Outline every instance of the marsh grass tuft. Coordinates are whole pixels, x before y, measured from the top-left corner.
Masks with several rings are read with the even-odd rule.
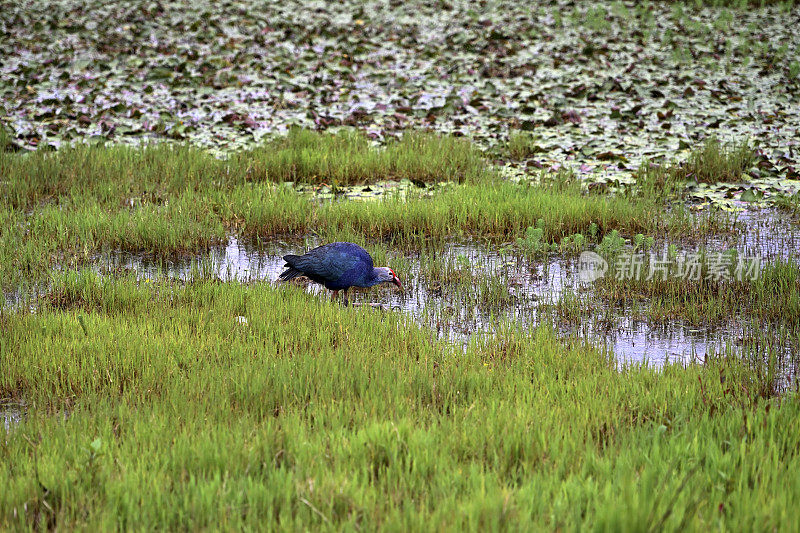
[[[700,182],[710,183],[740,181],[743,174],[755,160],[756,155],[754,149],[746,142],[742,142],[725,146],[716,138],[707,139],[702,147],[692,152],[682,170],[686,178],[692,178]]]
[[[683,194],[686,182],[716,183],[741,181],[745,172],[756,162],[757,152],[746,142],[739,142],[725,145],[715,138],[710,138],[701,146],[691,151],[685,163],[663,163],[645,162],[636,170],[636,195],[656,201],[662,201],[679,197]]]
[[[390,140],[385,147],[376,147],[363,133],[347,130],[333,135],[295,128],[285,137],[280,137],[257,148],[250,153],[239,153],[247,162],[241,163],[234,158],[235,163],[249,166],[248,171],[254,180],[285,181],[350,185],[392,179],[407,179],[425,182],[451,181],[455,182],[478,181],[486,176],[486,164],[481,154],[467,139],[416,132],[405,133],[399,140]]]
[[[13,141],[11,136],[6,129],[4,124],[0,123],[0,152],[6,152],[15,151],[17,148]]]
[[[536,137],[529,132],[512,132],[509,136],[507,147],[508,155],[517,160],[522,160],[530,157],[537,153],[546,151],[536,144]]]
[[[630,308],[635,301],[649,319],[658,322],[671,322],[678,320],[694,326],[720,324],[736,316],[748,316],[762,324],[800,324],[800,270],[793,259],[783,260],[765,265],[739,262],[734,250],[721,255],[700,252],[693,267],[687,267],[688,259],[670,261],[669,268],[662,271],[661,267],[650,265],[651,257],[646,255],[637,276],[619,279],[612,274],[595,282],[597,297],[608,304]],[[688,270],[697,267],[698,279],[677,275],[680,269]],[[651,276],[654,267],[660,269]]]
[[[796,193],[792,195],[780,194],[776,195],[773,201],[776,206],[781,209],[789,212],[795,215],[800,211],[800,193]]]
[[[347,185],[397,179],[408,179],[420,182],[478,182],[488,178],[488,167],[479,150],[467,139],[411,131],[381,147],[374,145],[363,133],[345,130],[332,134],[293,128],[286,136],[274,138],[254,149],[231,153],[226,160],[217,159],[204,150],[186,145],[158,144],[142,148],[77,145],[62,148],[56,152],[37,151],[21,157],[0,152],[0,174],[7,180],[6,202],[22,209],[43,200],[55,200],[68,194],[87,194],[104,203],[136,201],[165,202],[169,194],[190,189],[227,188],[251,182],[297,182],[319,184]]]

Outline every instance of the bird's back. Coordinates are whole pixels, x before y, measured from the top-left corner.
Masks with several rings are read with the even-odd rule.
[[[347,242],[335,242],[315,248],[303,255],[288,255],[283,257],[291,269],[281,275],[281,279],[290,279],[300,274],[333,290],[345,289],[353,285],[362,286],[366,283],[373,270],[373,262],[367,251],[355,244]]]

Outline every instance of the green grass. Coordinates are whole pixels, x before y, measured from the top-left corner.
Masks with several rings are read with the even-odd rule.
[[[596,226],[600,236],[615,229],[629,235],[667,231],[694,234],[710,231],[709,221],[663,214],[663,207],[649,198],[626,198],[584,193],[579,182],[566,175],[545,176],[538,185],[514,184],[499,179],[466,140],[410,133],[383,149],[372,148],[363,135],[345,132],[334,135],[295,131],[252,152],[239,152],[222,161],[195,147],[158,145],[143,148],[80,146],[22,155],[0,154],[0,172],[3,176],[0,210],[0,283],[5,286],[44,275],[55,266],[85,265],[98,250],[111,249],[160,254],[197,253],[225,240],[227,232],[251,239],[298,238],[314,233],[323,240],[381,241],[402,249],[439,244],[446,239],[472,237],[508,241],[523,235],[528,227],[543,222],[543,241],[556,244]],[[382,200],[368,202],[320,201],[273,182],[291,178],[301,181],[379,181],[389,178],[464,181],[430,188],[411,187],[403,197],[389,194]],[[325,165],[343,166],[346,158],[350,166],[336,177]]]
[[[558,242],[564,237],[587,231],[590,224],[595,223],[603,233],[615,229],[630,233],[655,232],[661,223],[657,207],[643,203],[635,204],[625,199],[582,195],[579,190],[556,192],[546,189],[499,182],[495,184],[464,185],[447,188],[432,197],[414,196],[404,199],[394,197],[375,202],[317,202],[288,188],[265,184],[242,185],[229,189],[188,190],[174,195],[161,205],[145,202],[132,208],[104,207],[91,196],[59,200],[60,205],[46,204],[26,214],[15,208],[0,209],[0,215],[8,222],[0,232],[0,278],[11,282],[19,272],[46,272],[59,258],[82,257],[104,248],[161,253],[198,252],[223,239],[226,231],[232,231],[252,239],[295,238],[314,233],[324,240],[380,240],[402,249],[431,245],[448,239],[473,236],[501,239],[519,235],[541,218],[544,222],[546,239]]]
[[[15,147],[13,140],[11,136],[6,129],[4,125],[0,122],[0,152],[14,151]]]
[[[657,198],[663,201],[673,199],[681,194],[685,176],[678,165],[670,165],[656,164],[649,162],[644,162],[636,171],[635,175],[636,183],[636,194],[649,198]]]
[[[29,208],[43,201],[53,201],[75,194],[89,195],[104,205],[126,204],[130,199],[162,203],[175,193],[191,189],[229,188],[253,182],[298,182],[316,184],[325,183],[340,186],[403,178],[424,182],[480,182],[487,178],[488,168],[480,153],[467,139],[415,132],[406,134],[382,148],[375,146],[361,133],[345,130],[334,135],[293,128],[287,136],[275,138],[252,150],[244,150],[230,154],[226,160],[217,159],[204,150],[186,145],[161,144],[139,148],[116,146],[111,147],[79,145],[64,148],[56,152],[38,151],[21,156],[0,153],[0,175],[4,176],[4,202],[16,208]]]
[[[746,181],[744,174],[756,160],[756,153],[751,145],[746,142],[722,144],[715,138],[710,138],[702,145],[692,150],[686,162],[658,164],[646,161],[636,171],[636,194],[657,201],[661,201],[680,197],[687,182],[713,183]]]
[[[558,313],[572,321],[581,321],[605,307],[625,309],[626,315],[649,319],[653,323],[673,324],[677,321],[691,326],[718,326],[728,323],[733,317],[757,322],[762,327],[773,325],[788,325],[793,332],[797,329],[791,326],[800,323],[800,270],[794,259],[754,264],[744,260],[741,273],[736,272],[736,254],[726,253],[719,264],[717,254],[705,253],[697,257],[699,276],[693,279],[688,275],[682,275],[675,258],[670,256],[665,276],[661,266],[652,263],[649,254],[643,254],[641,268],[632,276],[630,263],[608,257],[609,269],[605,276],[593,283],[595,293],[581,296],[573,295],[559,303]],[[715,268],[722,264],[726,265],[724,277],[717,277]],[[664,257],[657,253],[655,259],[663,262]]]
[[[529,336],[509,326],[471,344],[465,352],[433,340],[430,334],[397,315],[342,308],[292,288],[213,283],[173,284],[104,279],[85,272],[58,277],[37,312],[2,313],[0,397],[24,400],[28,410],[22,422],[0,438],[0,524],[1,528],[168,529],[224,528],[337,529],[607,529],[790,529],[800,488],[797,477],[800,406],[793,395],[780,400],[763,397],[756,376],[733,356],[710,359],[705,366],[618,369],[614,359],[579,342],[563,344],[546,327]]]
[[[397,141],[391,141],[382,149],[376,147],[360,132],[344,131],[335,135],[326,134],[295,128],[285,138],[279,138],[255,149],[252,153],[240,154],[251,166],[248,171],[252,180],[289,181],[351,185],[389,179],[407,179],[425,182],[452,181],[457,182],[478,181],[487,175],[487,166],[479,151],[468,139],[414,132],[405,134]]]
[[[543,150],[536,145],[536,137],[532,134],[528,132],[512,132],[509,136],[507,147],[508,154],[514,159],[518,160],[522,160],[542,151]]]
[[[795,215],[800,211],[800,193],[795,193],[794,195],[778,194],[773,200],[774,205],[783,210]]]
[[[231,213],[227,217],[241,217],[243,231],[270,235],[282,232],[331,231],[356,233],[371,238],[387,240],[410,241],[416,244],[425,240],[473,235],[502,238],[521,233],[540,218],[544,220],[547,239],[554,239],[586,230],[591,222],[598,224],[603,232],[616,228],[629,232],[655,228],[656,206],[630,203],[624,199],[584,195],[577,189],[560,192],[538,187],[499,182],[447,188],[431,198],[425,197],[402,199],[390,198],[385,201],[368,203],[342,202],[315,204],[284,189],[272,189],[272,195],[267,190],[256,188],[237,189],[215,199],[220,203],[226,201],[230,204],[221,208],[223,213]],[[305,216],[286,216],[286,210],[297,214],[305,212]]]
[[[755,160],[755,153],[752,147],[746,142],[728,145],[724,145],[715,138],[709,138],[700,149],[693,151],[683,169],[687,178],[693,178],[700,182],[712,183],[721,182],[740,181],[744,172]]]

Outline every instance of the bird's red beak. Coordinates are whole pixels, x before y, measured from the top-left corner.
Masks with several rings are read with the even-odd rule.
[[[396,285],[402,292],[403,288],[403,287],[398,277],[395,275],[392,281],[392,283]]]

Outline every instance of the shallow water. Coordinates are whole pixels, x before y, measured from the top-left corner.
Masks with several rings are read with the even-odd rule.
[[[800,252],[800,225],[796,219],[773,208],[746,209],[736,213],[736,221],[733,228],[735,233],[729,236],[711,239],[708,244],[710,248],[721,249],[726,247],[735,249],[745,256],[759,256],[764,260],[796,258]]]
[[[577,295],[594,306],[602,305],[600,299],[593,299],[592,285],[578,279],[578,263],[576,258],[552,257],[544,262],[508,255],[474,244],[453,242],[435,254],[398,256],[393,260],[408,267],[395,267],[406,289],[402,293],[389,285],[351,293],[351,301],[379,303],[384,309],[408,314],[415,320],[437,332],[440,338],[466,345],[473,336],[491,333],[496,325],[508,317],[528,330],[546,322],[553,323],[565,335],[588,338],[593,344],[611,349],[621,363],[638,362],[660,365],[667,361],[687,363],[703,360],[728,346],[735,346],[735,339],[742,337],[742,330],[737,327],[688,327],[679,323],[652,324],[645,320],[631,319],[626,309],[614,309],[606,306],[594,307],[587,313],[591,318],[560,320],[551,310],[566,295]],[[273,244],[258,248],[231,237],[227,245],[215,248],[201,258],[158,260],[131,253],[106,253],[96,259],[101,272],[131,271],[143,278],[156,279],[163,276],[186,280],[199,276],[229,281],[276,283],[284,264],[282,254],[299,253],[312,246]],[[313,283],[306,286],[306,290],[327,299],[330,292]]]
[[[24,416],[25,410],[23,405],[15,403],[10,404],[0,404],[0,422],[6,432],[10,431],[15,426],[21,422]]]
[[[417,253],[400,254],[387,250],[388,261],[401,278],[406,291],[402,292],[391,286],[351,291],[351,301],[376,303],[388,311],[405,313],[446,340],[466,346],[474,337],[490,334],[508,318],[528,331],[542,324],[553,324],[563,335],[586,339],[613,352],[621,364],[645,362],[658,366],[668,361],[689,364],[727,350],[741,350],[745,338],[757,333],[768,339],[782,338],[775,346],[786,362],[781,382],[785,385],[794,382],[797,375],[797,334],[789,344],[776,331],[750,332],[739,317],[732,317],[728,324],[692,328],[678,321],[656,323],[641,319],[643,302],[637,310],[611,305],[595,294],[592,283],[579,280],[578,256],[547,255],[528,258],[509,248],[466,242],[453,242],[440,249]],[[310,241],[300,245],[277,241],[256,247],[231,236],[226,245],[215,247],[202,255],[164,259],[143,254],[112,251],[98,254],[92,258],[92,266],[105,276],[131,272],[141,279],[159,279],[165,277],[187,281],[200,278],[257,283],[278,284],[277,279],[284,266],[283,254],[302,252],[321,243]],[[679,247],[685,254],[704,246],[711,250],[736,249],[743,256],[759,256],[763,262],[777,259],[796,258],[800,242],[797,222],[773,210],[765,209],[739,212],[734,234],[708,240],[692,248]],[[28,304],[33,291],[28,289],[27,296],[6,295],[5,308],[15,303]],[[305,284],[306,290],[325,299],[331,293],[317,284]],[[656,248],[665,249],[669,243],[659,243]]]

